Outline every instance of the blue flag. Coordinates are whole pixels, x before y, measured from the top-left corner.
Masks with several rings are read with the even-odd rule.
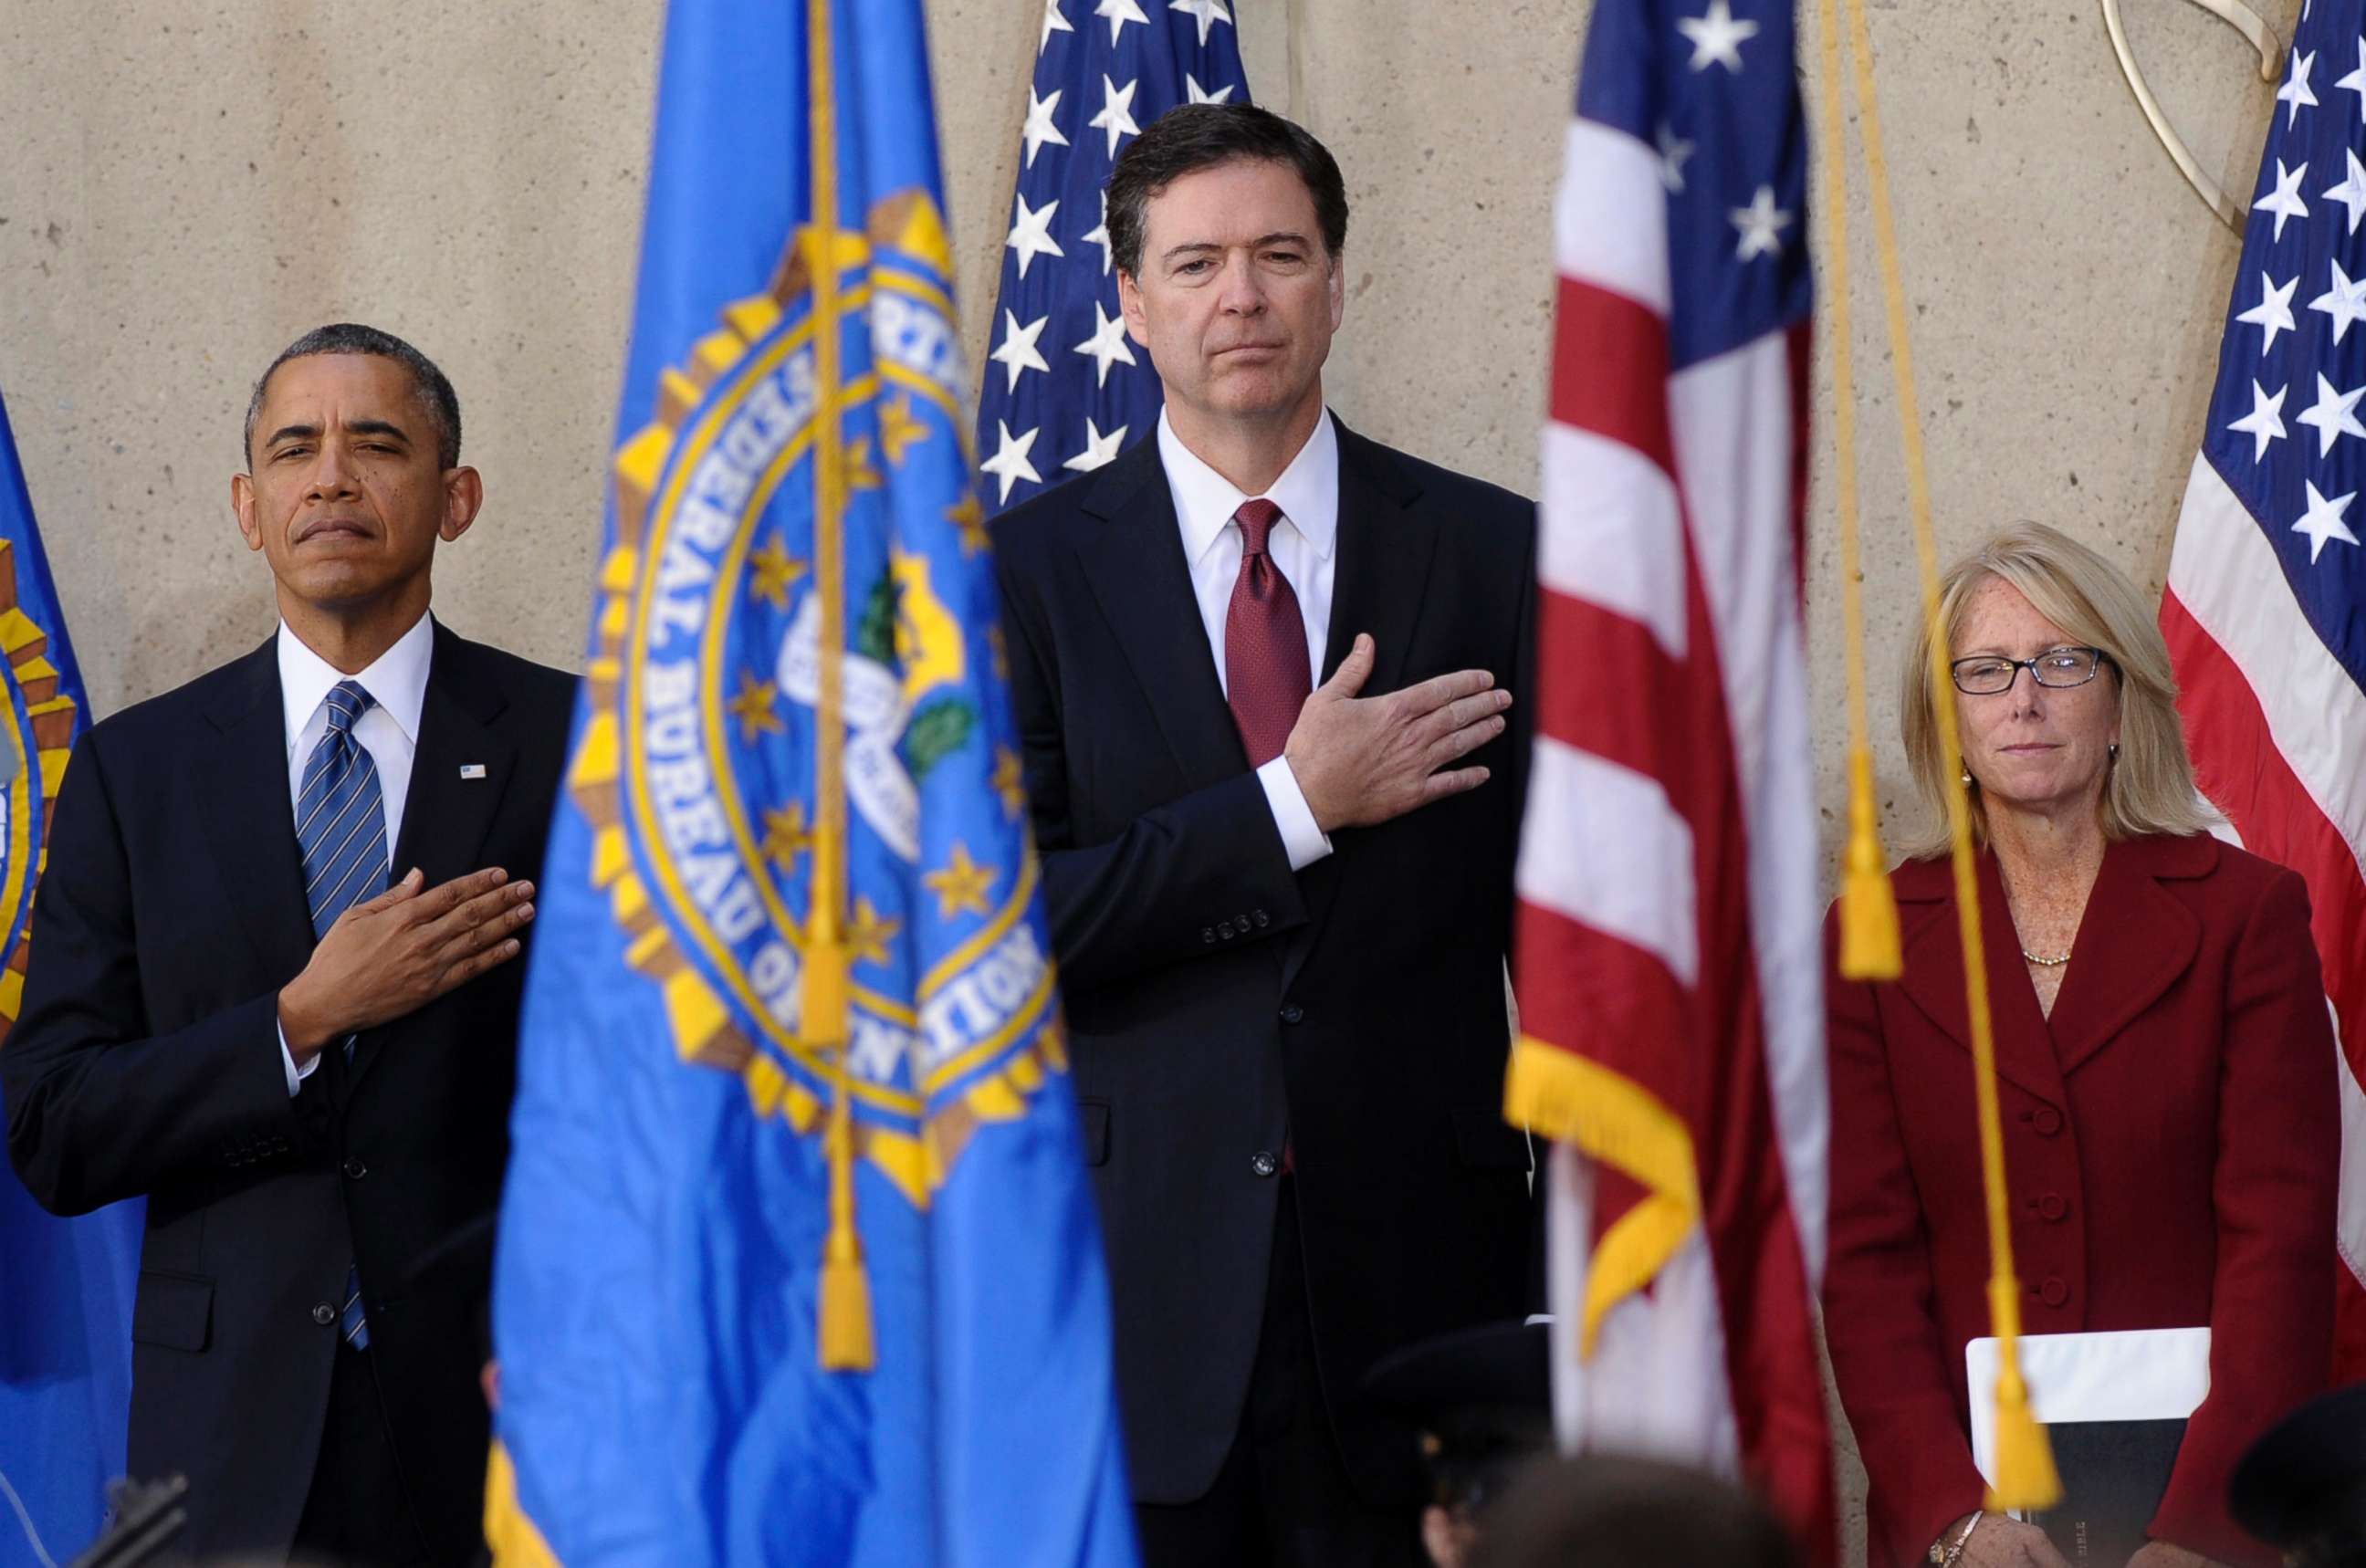
[[[1133,1551],[1115,1406],[1105,1275],[1069,1089],[981,507],[975,496],[919,0],[675,0],[668,20],[636,315],[621,402],[584,695],[538,898],[495,1282],[501,1386],[487,1523],[501,1562],[569,1564],[1126,1564]]]
[[[90,1544],[105,1521],[107,1482],[124,1469],[130,1381],[130,1322],[145,1206],[136,1200],[67,1221],[39,1209],[8,1164],[0,1160],[0,1259],[6,1259],[0,1295],[0,1568],[64,1560]],[[7,706],[0,720],[0,1030],[16,1019],[21,1001],[31,904],[49,815],[74,740],[88,725],[87,707],[5,411],[0,405],[0,682]]]
[[[1146,353],[1129,342],[1122,323],[1106,213],[1105,186],[1125,142],[1178,104],[1248,102],[1231,0],[1044,0],[1016,186],[979,404],[977,444],[989,508],[997,512],[1110,461],[1124,447],[1151,434],[1162,404],[1161,386]]]

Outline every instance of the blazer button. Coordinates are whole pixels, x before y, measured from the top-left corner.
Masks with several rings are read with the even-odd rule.
[[[1217,940],[1213,927],[1202,929],[1202,937],[1203,942],[1211,944]]]
[[[1228,920],[1220,922],[1216,929],[1219,936],[1228,941],[1235,935],[1235,931],[1232,922]]]
[[[358,1180],[366,1176],[368,1168],[360,1158],[347,1158],[343,1167],[344,1174],[349,1179]]]
[[[2056,1135],[2061,1131],[2063,1121],[2061,1114],[2051,1106],[2038,1108],[2034,1116],[2033,1123],[2036,1131],[2042,1135],[2049,1137]]]
[[[1270,1178],[1276,1175],[1279,1168],[1279,1161],[1272,1152],[1268,1150],[1260,1150],[1254,1154],[1250,1163],[1254,1174],[1259,1178]]]
[[[336,1307],[326,1302],[322,1302],[316,1304],[311,1310],[311,1316],[316,1325],[326,1326],[334,1323],[337,1316]]]
[[[2067,1206],[2065,1201],[2059,1194],[2048,1192],[2037,1201],[2036,1206],[2043,1218],[2050,1222],[2060,1222],[2067,1215]]]
[[[1269,924],[1268,913],[1261,909],[1254,911],[1253,917],[1255,925],[1261,930],[1265,928]]]
[[[2048,1276],[2040,1285],[2038,1294],[2045,1304],[2051,1308],[2058,1308],[2064,1305],[2069,1296],[2068,1287],[2059,1277]]]
[[[1301,1021],[1304,1016],[1302,1008],[1296,1004],[1285,1004],[1279,1010],[1279,1020],[1286,1024],[1296,1024]]]

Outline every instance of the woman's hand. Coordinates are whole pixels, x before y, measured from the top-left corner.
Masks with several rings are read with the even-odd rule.
[[[2219,1564],[2199,1553],[2169,1542],[2156,1540],[2147,1543],[2130,1559],[2127,1568],[2220,1568]]]
[[[1983,1513],[1955,1560],[1955,1568],[2070,1568],[2040,1528],[1997,1514]],[[1942,1540],[1952,1542],[1963,1528],[1959,1520]],[[2142,1568],[2168,1568],[2167,1564],[2146,1563]]]

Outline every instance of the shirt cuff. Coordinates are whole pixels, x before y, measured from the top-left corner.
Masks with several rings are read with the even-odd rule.
[[[1333,842],[1320,829],[1284,756],[1276,756],[1256,770],[1293,873],[1333,853]]]
[[[299,1069],[293,1062],[291,1051],[286,1040],[283,1027],[275,1022],[275,1027],[282,1055],[287,1093],[292,1099],[299,1094],[301,1081],[310,1076],[319,1066],[320,1057],[318,1053]]]

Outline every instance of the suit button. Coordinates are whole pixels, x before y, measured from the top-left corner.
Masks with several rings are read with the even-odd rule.
[[[1235,935],[1234,926],[1228,920],[1218,923],[1217,931],[1219,935],[1227,941]]]
[[[367,1173],[368,1167],[357,1157],[346,1160],[343,1166],[344,1174],[349,1179],[357,1180],[363,1179]]]
[[[2065,1304],[2069,1295],[2068,1286],[2059,1278],[2049,1276],[2039,1286],[2037,1293],[2046,1307],[2058,1308]]]
[[[1260,909],[1254,911],[1253,917],[1255,925],[1261,930],[1268,925],[1268,917],[1266,911]]]
[[[316,1304],[311,1310],[311,1316],[316,1325],[326,1326],[335,1323],[337,1312],[334,1306],[325,1301]]]
[[[1202,937],[1203,942],[1212,944],[1216,940],[1216,935],[1213,927],[1202,929]]]
[[[1301,1008],[1296,1004],[1288,1004],[1279,1009],[1279,1020],[1286,1024],[1296,1024],[1301,1021],[1304,1015]]]
[[[2038,1108],[2034,1116],[2033,1122],[2035,1129],[2041,1135],[2051,1137],[2057,1134],[2062,1128],[2063,1119],[2058,1111],[2050,1106]]]
[[[2067,1204],[2059,1194],[2048,1192],[2036,1201],[2036,1207],[2043,1218],[2050,1222],[2058,1222],[2064,1218],[2067,1211]]]
[[[1252,1156],[1251,1168],[1255,1175],[1260,1178],[1270,1178],[1276,1175],[1279,1168],[1279,1161],[1272,1152],[1268,1150],[1260,1150]]]

